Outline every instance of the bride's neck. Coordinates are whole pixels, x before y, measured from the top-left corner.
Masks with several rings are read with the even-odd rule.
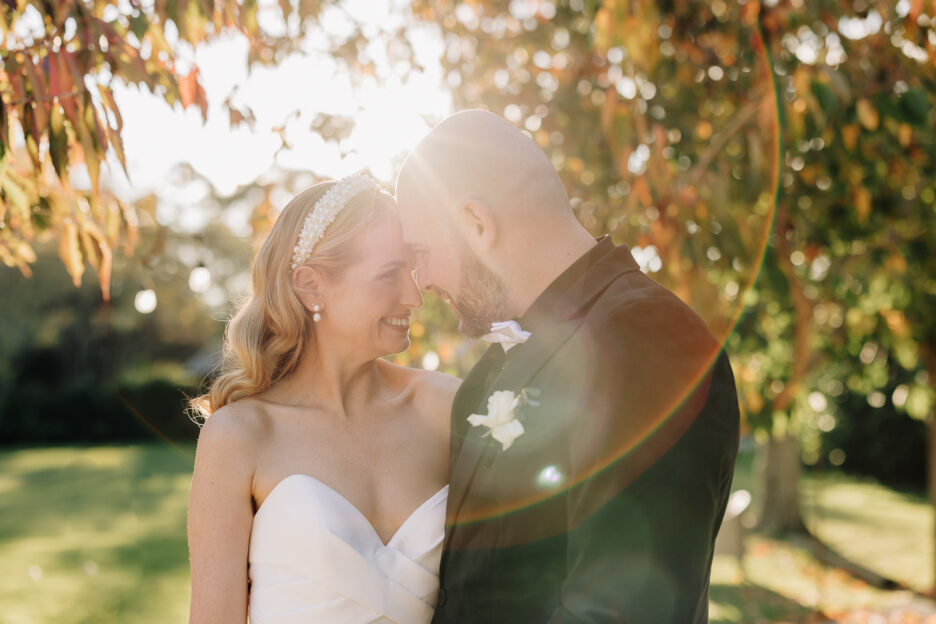
[[[377,361],[373,359],[366,360],[356,359],[346,354],[329,349],[327,345],[321,344],[307,349],[295,368],[289,375],[276,385],[276,401],[293,405],[316,405],[340,415],[347,415],[354,404],[359,404],[375,394],[379,383],[379,374]]]

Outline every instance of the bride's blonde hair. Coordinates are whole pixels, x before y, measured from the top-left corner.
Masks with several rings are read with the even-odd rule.
[[[227,325],[223,341],[221,370],[206,392],[188,401],[195,417],[204,419],[224,405],[262,392],[294,369],[307,348],[313,345],[314,335],[311,314],[298,298],[291,280],[291,260],[305,219],[316,203],[335,182],[321,182],[298,194],[284,208],[254,256],[251,269],[251,291]],[[392,198],[378,191],[365,190],[352,198],[338,214],[303,264],[315,267],[327,278],[336,276],[351,261],[349,241],[372,222],[375,216],[389,206]]]

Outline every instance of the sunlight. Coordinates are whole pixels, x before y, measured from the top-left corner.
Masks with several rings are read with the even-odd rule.
[[[357,115],[355,128],[347,141],[355,150],[348,160],[357,164],[359,168],[367,168],[377,178],[385,182],[391,181],[394,171],[394,160],[403,158],[431,127],[423,115],[439,118],[450,108],[450,101],[432,86],[412,79],[405,85],[394,79],[384,86],[368,85],[363,94],[361,112]],[[420,110],[413,107],[413,102],[421,103]]]
[[[376,75],[355,88],[348,79],[340,63],[323,52],[291,55],[274,66],[261,66],[246,72],[247,42],[243,37],[227,35],[195,49],[194,61],[199,67],[209,106],[207,123],[195,109],[170,108],[158,97],[138,88],[115,85],[115,94],[124,117],[124,139],[130,182],[125,181],[119,167],[112,166],[108,185],[129,200],[161,188],[173,168],[186,162],[207,179],[220,195],[229,195],[272,168],[310,172],[318,176],[340,177],[365,169],[385,184],[393,181],[394,169],[432,124],[453,110],[450,93],[442,90],[442,73],[437,53],[441,43],[438,32],[424,28],[409,33],[421,72],[407,72],[378,58]],[[353,118],[356,122],[350,135],[339,141],[324,141],[312,123],[321,114]],[[224,102],[229,96],[236,109],[250,109],[257,118],[254,129],[230,127]],[[274,131],[283,126],[285,145]]]

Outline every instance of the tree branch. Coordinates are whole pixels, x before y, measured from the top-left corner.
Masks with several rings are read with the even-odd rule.
[[[763,102],[761,97],[748,103],[733,119],[729,125],[712,140],[708,148],[696,165],[684,177],[684,181],[676,183],[677,188],[683,188],[687,186],[694,186],[698,184],[705,172],[728,141],[742,129],[754,116],[759,110]]]
[[[786,382],[783,389],[774,401],[774,410],[786,411],[794,398],[800,384],[805,377],[810,365],[810,351],[809,344],[810,330],[809,326],[812,316],[812,305],[806,296],[802,285],[797,278],[791,259],[791,245],[786,235],[791,226],[786,208],[778,205],[776,216],[777,254],[779,267],[786,277],[794,309],[793,326],[794,331],[792,372]]]

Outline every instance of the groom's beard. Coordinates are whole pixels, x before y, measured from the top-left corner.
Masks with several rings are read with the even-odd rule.
[[[511,319],[514,315],[509,309],[509,299],[507,287],[503,280],[483,264],[469,248],[462,246],[460,257],[460,273],[458,293],[451,298],[452,306],[459,320],[458,332],[467,337],[476,338],[491,332],[491,323]]]

